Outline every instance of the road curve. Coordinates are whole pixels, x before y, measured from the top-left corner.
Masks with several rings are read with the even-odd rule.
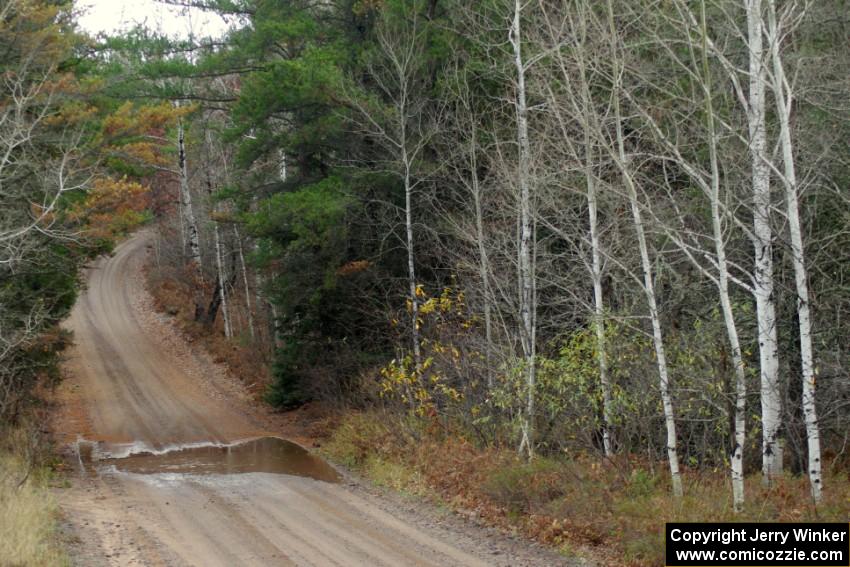
[[[88,271],[87,284],[79,298],[66,325],[74,334],[75,347],[68,361],[69,370],[86,391],[85,402],[94,440],[112,444],[143,443],[160,450],[170,445],[200,442],[229,442],[262,433],[243,416],[233,411],[224,400],[212,399],[199,388],[196,368],[188,367],[178,344],[162,345],[163,336],[152,336],[137,302],[139,296],[145,293],[141,268],[150,234],[144,232],[119,246],[113,256],[99,259]]]
[[[475,537],[457,536],[434,523],[413,523],[387,506],[348,486],[287,475],[259,473],[225,475],[145,474],[89,471],[58,496],[78,546],[76,561],[84,565],[179,565],[220,566],[283,565],[459,565],[530,564],[503,556],[501,562],[487,556],[493,549],[478,544]],[[96,261],[67,325],[74,332],[75,344],[66,364],[65,402],[70,408],[55,427],[64,441],[95,441],[107,455],[137,447],[158,450],[189,443],[222,443],[269,434],[234,402],[210,389],[204,375],[208,370],[182,338],[151,327],[150,299],[143,285],[141,271],[151,234],[143,232],[119,246],[113,256]]]
[[[239,565],[484,565],[475,557],[407,525],[348,491],[344,486],[294,476],[260,473],[220,475],[98,473],[91,478],[88,492],[69,504],[69,516],[91,514],[86,502],[92,494],[98,510],[88,523],[99,530],[107,561],[114,564]],[[144,233],[120,245],[112,257],[99,260],[89,271],[87,284],[66,326],[74,332],[75,346],[66,366],[80,389],[87,420],[85,430],[76,432],[81,439],[98,444],[102,453],[119,456],[129,450],[161,450],[186,444],[225,443],[268,434],[226,399],[212,397],[201,385],[198,374],[207,370],[183,353],[180,344],[163,345],[162,336],[151,336],[150,328],[136,300],[143,292],[141,267],[149,236]]]

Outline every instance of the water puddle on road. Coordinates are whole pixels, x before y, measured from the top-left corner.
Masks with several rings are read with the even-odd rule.
[[[259,472],[300,476],[333,483],[340,481],[340,476],[330,465],[297,444],[276,437],[266,437],[227,445],[192,445],[184,447],[179,446],[163,451],[140,451],[120,458],[108,457],[94,460],[96,464],[113,467],[116,471],[139,474],[158,474],[163,473],[197,475],[223,475]]]

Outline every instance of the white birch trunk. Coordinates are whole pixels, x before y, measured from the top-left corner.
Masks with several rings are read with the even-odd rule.
[[[713,238],[717,265],[718,276],[716,281],[734,369],[735,384],[734,444],[730,456],[730,468],[733,493],[733,506],[736,512],[742,511],[745,500],[743,460],[743,453],[746,437],[746,377],[738,331],[729,291],[729,273],[722,219],[720,188],[721,179],[718,161],[716,128],[711,89],[710,69],[708,58],[708,33],[704,1],[700,3],[701,12],[700,17],[702,48],[702,60],[706,117],[707,122],[710,169],[711,175],[709,189]]]
[[[393,45],[389,38],[383,37],[381,41],[393,61],[399,88],[398,96],[394,101],[398,122],[398,141],[396,145],[399,151],[398,155],[405,196],[405,235],[407,256],[408,288],[411,316],[411,342],[414,366],[418,374],[422,366],[419,321],[419,298],[417,294],[417,286],[415,266],[415,248],[413,220],[413,194],[415,186],[412,170],[414,159],[419,149],[410,145],[416,142],[409,137],[407,121],[410,113],[410,89],[412,57],[416,57],[413,52],[403,52],[400,57],[393,49]]]
[[[582,128],[584,133],[586,194],[588,206],[588,217],[591,245],[591,276],[594,294],[594,326],[597,342],[597,361],[599,369],[600,382],[603,398],[603,449],[606,457],[613,456],[613,444],[611,432],[613,419],[612,400],[612,391],[609,374],[605,329],[605,319],[602,280],[602,257],[598,221],[598,207],[596,178],[594,172],[594,148],[588,119],[595,123],[590,117],[595,115],[595,111],[591,109],[592,101],[587,82],[585,59],[580,53],[579,69],[582,104],[582,112],[586,115],[582,121]],[[585,15],[583,13],[580,19],[582,43],[586,37]]]
[[[193,209],[189,182],[189,178],[185,144],[185,132],[181,118],[178,122],[178,158],[181,201],[181,208],[183,215],[183,225],[186,231],[186,240],[189,248],[188,252],[189,260],[202,278],[199,232]]]
[[[181,255],[185,257],[187,245],[185,222],[185,216],[183,210],[183,205],[182,186],[181,184],[177,201],[178,205],[178,214],[179,228],[181,240]]]
[[[771,198],[770,193],[770,169],[768,163],[764,89],[766,78],[764,65],[762,0],[746,0],[749,60],[749,93],[748,110],[749,148],[751,156],[753,204],[753,240],[755,256],[754,277],[754,294],[756,302],[760,365],[763,443],[763,482],[768,485],[772,477],[782,472],[782,463],[777,457],[777,443],[780,426],[781,406],[781,395],[779,377],[777,326],[773,294],[774,284],[772,253],[772,229],[770,223]]]
[[[526,98],[525,75],[526,70],[522,54],[521,12],[522,8],[520,0],[515,0],[513,18],[509,38],[513,48],[516,77],[516,89],[517,138],[519,158],[518,179],[520,192],[519,199],[519,301],[521,325],[520,334],[525,362],[527,395],[525,413],[522,420],[522,437],[519,451],[525,449],[529,457],[533,456],[536,376],[536,345],[534,292],[533,253],[532,247],[533,231],[531,215],[530,160],[530,148],[528,130],[528,110]]]
[[[809,295],[797,191],[798,187],[790,124],[792,105],[792,93],[786,80],[780,50],[774,0],[767,0],[771,59],[773,64],[773,86],[780,129],[780,142],[782,153],[786,207],[791,241],[792,262],[794,268],[800,343],[802,379],[802,406],[806,426],[808,450],[808,472],[810,480],[812,498],[817,503],[821,500],[822,489],[820,441],[815,396],[815,372]]]
[[[596,336],[597,360],[603,404],[603,426],[602,431],[604,456],[609,457],[613,455],[612,422],[613,424],[612,391],[609,373],[605,328],[605,312],[602,280],[603,266],[598,217],[597,178],[595,174],[596,158],[595,138],[600,135],[600,131],[597,116],[588,87],[584,51],[587,34],[586,10],[590,9],[586,0],[576,6],[580,12],[578,17],[577,44],[574,50],[579,79],[580,95],[576,96],[571,88],[565,97],[573,107],[577,122],[583,133],[584,154],[583,161],[586,189],[585,195],[588,206],[588,222],[590,235],[591,253],[590,274],[593,287],[593,308],[592,325]],[[563,139],[569,147],[573,148],[571,135],[560,112],[556,112],[561,126]],[[565,64],[561,61],[559,66],[565,86],[571,84],[570,72]],[[550,91],[553,108],[556,108],[554,92]],[[579,154],[573,150],[575,156]]]
[[[602,279],[602,267],[598,223],[596,187],[589,157],[586,166],[588,214],[590,227],[592,263],[591,267],[594,296],[594,326],[597,342],[597,359],[599,370],[600,382],[603,398],[603,449],[606,457],[611,457],[613,453],[611,430],[613,418],[612,403],[612,392],[608,369],[608,362],[605,331],[605,321]],[[585,136],[585,141],[589,144],[589,136]]]
[[[255,332],[252,307],[251,298],[251,294],[248,275],[247,268],[244,256],[243,246],[240,234],[237,227],[234,224],[234,235],[237,246],[238,256],[239,258],[244,289],[247,314],[247,319],[251,340],[255,339]]]
[[[634,183],[629,174],[624,172],[624,180],[629,192],[629,197],[632,214],[638,241],[644,280],[644,286],[653,332],[653,341],[659,375],[659,383],[667,436],[667,453],[672,482],[673,492],[676,497],[683,497],[683,490],[678,455],[675,416],[671,397],[669,391],[669,375],[664,344],[653,279],[652,269],[641,212]],[[625,155],[619,118],[618,117],[617,134],[620,159],[625,165]],[[619,115],[619,110],[615,108],[615,115]]]
[[[233,336],[232,330],[226,290],[227,280],[225,273],[222,256],[222,250],[221,241],[218,223],[214,222],[214,240],[216,256],[216,262],[219,292],[221,300],[221,309],[223,314],[225,335],[228,339]]]
[[[414,238],[412,212],[413,189],[411,181],[410,166],[407,158],[406,141],[404,133],[402,133],[402,158],[404,166],[405,214],[405,221],[407,252],[409,296],[411,304],[411,334],[414,364],[417,372],[421,369],[421,356],[419,326],[419,299],[417,295],[417,288],[415,270]],[[401,131],[404,132],[404,124]],[[402,118],[407,115],[401,114]]]
[[[613,104],[617,149],[617,161],[628,192],[635,230],[637,235],[644,281],[644,289],[648,305],[653,332],[653,341],[659,375],[659,383],[667,436],[667,453],[674,496],[680,498],[684,495],[678,456],[676,426],[672,400],[669,391],[669,375],[663,339],[663,335],[654,287],[653,274],[636,186],[628,170],[628,165],[625,149],[620,106],[620,91],[621,63],[619,59],[621,55],[617,46],[617,37],[612,2],[608,0],[608,14],[614,83]]]
[[[598,222],[598,206],[596,180],[593,170],[593,149],[589,129],[585,126],[584,130],[585,156],[586,195],[588,206],[588,216],[591,245],[591,276],[594,294],[594,319],[593,324],[597,341],[597,361],[599,369],[600,382],[603,398],[603,447],[605,456],[609,457],[613,455],[611,432],[613,418],[612,401],[612,391],[608,369],[608,362],[605,329],[605,319],[602,280],[602,258]],[[586,95],[586,85],[583,65],[581,71],[585,111],[589,112],[590,99]]]

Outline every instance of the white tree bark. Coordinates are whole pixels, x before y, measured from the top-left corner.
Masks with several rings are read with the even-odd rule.
[[[519,450],[525,450],[530,458],[533,454],[535,405],[536,357],[535,301],[534,295],[533,226],[531,215],[530,158],[530,147],[528,129],[528,111],[525,80],[526,70],[522,52],[521,0],[515,0],[509,39],[513,48],[516,77],[516,101],[518,158],[519,210],[519,306],[521,327],[520,336],[525,361],[526,387],[526,403],[525,414],[522,419],[522,437]]]
[[[222,255],[222,248],[218,222],[213,222],[214,235],[214,239],[216,258],[217,275],[219,286],[219,292],[221,300],[221,309],[223,314],[225,335],[228,339],[233,336],[226,289],[227,281]]]
[[[413,210],[415,193],[422,180],[416,173],[417,162],[433,130],[424,124],[428,118],[425,113],[423,93],[417,92],[417,79],[421,69],[423,53],[423,36],[414,13],[412,20],[397,24],[390,20],[383,20],[377,28],[377,38],[380,49],[379,60],[368,63],[371,79],[389,101],[392,117],[385,121],[357,96],[352,96],[349,102],[358,110],[366,134],[382,146],[386,152],[385,164],[388,170],[399,176],[403,186],[405,201],[404,209],[405,229],[404,242],[407,254],[407,278],[411,323],[411,342],[414,365],[418,373],[422,366],[419,321],[420,303],[417,291]]]
[[[802,377],[802,404],[807,434],[808,456],[808,472],[810,480],[812,498],[816,503],[820,501],[822,493],[822,483],[820,441],[815,395],[815,373],[809,291],[798,199],[798,186],[790,124],[793,99],[793,94],[786,78],[780,50],[780,30],[777,24],[775,0],[767,0],[770,51],[773,67],[773,87],[779,124],[783,166],[783,183],[785,190],[786,212],[791,240],[792,263],[794,268],[798,318]]]
[[[705,104],[710,170],[710,179],[707,187],[710,204],[713,240],[717,272],[716,284],[718,289],[723,317],[731,352],[735,381],[734,443],[730,456],[730,468],[733,493],[733,506],[736,511],[741,511],[745,501],[743,459],[743,453],[746,437],[746,377],[738,331],[729,291],[729,269],[726,250],[720,189],[721,179],[718,157],[716,123],[711,90],[712,85],[708,55],[709,49],[708,32],[704,0],[700,4],[701,61],[702,67],[702,88],[705,99]]]
[[[255,339],[255,331],[251,298],[251,292],[250,288],[247,268],[244,256],[243,245],[241,237],[238,229],[234,224],[234,234],[239,258],[244,289],[247,315],[247,319],[251,340]]]
[[[192,205],[192,199],[189,184],[189,177],[185,143],[185,133],[182,119],[180,119],[177,126],[178,156],[179,175],[181,202],[181,208],[183,216],[183,225],[186,231],[186,241],[188,245],[188,257],[193,266],[202,278],[199,231]]]
[[[596,336],[597,360],[603,404],[603,450],[606,457],[613,456],[612,424],[613,420],[612,397],[605,329],[605,310],[602,281],[603,277],[603,253],[601,245],[598,214],[597,155],[597,142],[601,135],[597,110],[594,106],[588,83],[586,51],[588,11],[592,9],[587,0],[576,4],[577,15],[575,19],[569,18],[569,26],[560,21],[556,26],[544,2],[539,3],[553,44],[559,46],[562,41],[560,30],[568,26],[575,31],[575,43],[569,61],[561,57],[556,59],[565,91],[559,98],[550,87],[549,92],[552,111],[557,118],[561,129],[563,142],[569,149],[572,156],[583,164],[591,250],[590,273],[593,290],[593,307],[592,326]],[[567,124],[570,119],[566,117],[569,113],[561,110],[563,104],[572,109],[572,119],[577,123],[583,134],[583,152],[577,151]],[[579,93],[573,89],[571,76],[573,65],[576,69],[579,81]]]
[[[415,268],[414,238],[412,208],[413,204],[413,187],[411,180],[410,163],[406,145],[406,127],[402,123],[401,128],[402,158],[404,171],[405,211],[405,225],[407,256],[409,298],[411,305],[411,335],[414,364],[417,371],[421,370],[421,344],[419,328],[419,299],[417,293],[417,288]],[[402,107],[406,113],[407,109]],[[400,116],[405,117],[405,113]]]
[[[675,415],[669,389],[669,375],[661,325],[654,286],[652,264],[650,259],[643,220],[636,187],[629,168],[625,148],[620,105],[620,99],[622,66],[621,55],[617,40],[617,32],[614,20],[612,0],[607,1],[614,85],[613,106],[616,136],[616,160],[628,193],[634,226],[638,240],[644,282],[643,286],[648,306],[653,332],[653,341],[659,375],[659,383],[667,436],[667,452],[674,496],[680,499],[683,495],[683,488],[678,456]]]
[[[612,401],[612,390],[609,376],[605,324],[605,317],[602,281],[602,263],[601,258],[598,219],[597,191],[590,157],[589,155],[585,168],[589,223],[590,227],[592,264],[591,268],[594,296],[594,319],[593,324],[597,341],[597,361],[599,369],[600,382],[603,398],[603,447],[605,456],[610,458],[613,454],[613,448],[611,430],[613,418]],[[589,143],[589,136],[585,135],[585,142]],[[587,151],[591,153],[591,148],[587,145]]]
[[[707,95],[707,112],[709,128],[709,148],[711,167],[711,191],[710,195],[712,226],[718,275],[717,282],[723,316],[731,351],[735,377],[735,388],[734,445],[730,458],[731,477],[733,490],[733,505],[736,511],[741,511],[745,500],[744,485],[743,452],[746,435],[746,379],[739,337],[729,292],[729,273],[725,247],[725,237],[722,225],[722,215],[720,207],[720,175],[717,158],[716,138],[712,105],[710,95]],[[704,58],[708,56],[703,49]]]
[[[764,65],[762,0],[746,0],[749,58],[749,85],[748,108],[749,149],[751,156],[753,211],[753,240],[755,256],[754,277],[754,294],[756,302],[761,381],[762,426],[763,434],[763,482],[768,485],[772,477],[781,473],[782,467],[777,448],[781,411],[781,396],[779,376],[777,325],[773,295],[774,283],[772,252],[773,233],[770,223],[770,210],[772,205],[770,191],[770,167],[768,162],[764,88],[766,81],[766,71]]]
[[[597,340],[597,360],[599,369],[600,383],[603,396],[603,447],[606,458],[613,455],[611,432],[613,418],[612,399],[612,391],[609,374],[605,327],[605,311],[602,282],[602,257],[599,233],[597,189],[594,167],[594,144],[589,120],[597,127],[596,120],[588,117],[597,116],[592,108],[592,98],[589,91],[586,72],[586,63],[582,49],[587,33],[584,13],[580,19],[582,45],[579,49],[579,73],[582,103],[582,111],[586,117],[582,121],[584,136],[586,195],[588,207],[588,217],[591,245],[591,276],[594,294],[594,328]],[[581,10],[588,10],[588,6],[584,5]]]

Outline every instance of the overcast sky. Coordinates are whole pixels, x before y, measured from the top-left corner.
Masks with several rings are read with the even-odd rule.
[[[189,35],[190,30],[194,30],[196,36],[220,36],[227,28],[227,24],[219,16],[193,9],[189,14],[182,13],[179,9],[163,5],[151,0],[77,0],[76,6],[84,12],[78,21],[81,27],[93,36],[103,32],[114,34],[132,27],[137,23],[145,23],[150,29],[158,29],[172,37],[185,37]]]

